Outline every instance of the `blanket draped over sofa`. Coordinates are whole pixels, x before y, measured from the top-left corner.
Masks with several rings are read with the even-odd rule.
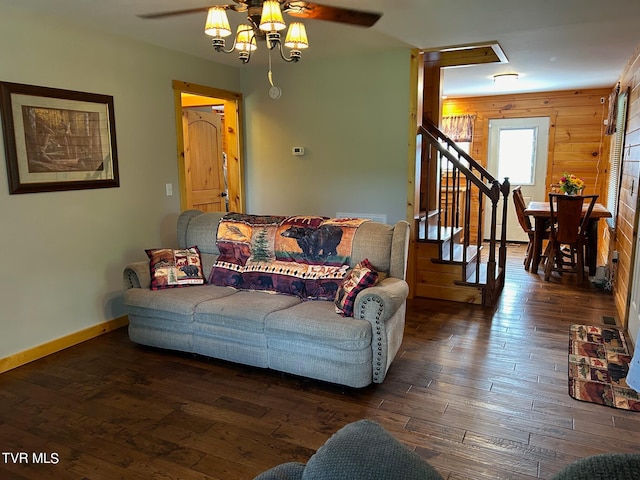
[[[311,299],[333,300],[341,280],[346,276],[350,261],[353,238],[358,226],[367,221],[363,219],[328,219],[324,217],[298,216],[289,217],[248,215],[232,213],[224,216],[217,229],[217,246],[220,254],[210,274],[209,282],[215,285],[236,287],[251,290],[262,290],[295,295]]]
[[[129,318],[129,337],[135,343],[188,352],[359,388],[374,383],[382,382],[402,343],[408,286],[405,280],[409,232],[409,223],[401,221],[393,225],[361,220],[212,213],[189,209],[180,215],[177,222],[177,248],[202,255],[192,263],[202,269],[203,281],[201,285],[182,284],[152,289],[152,273],[149,261],[134,262],[126,266],[123,273],[125,291],[124,302]],[[363,263],[379,272],[376,284],[368,283],[358,292],[354,293],[352,317],[337,313],[336,290],[343,292],[349,278]],[[178,275],[194,273],[183,267],[177,267]]]

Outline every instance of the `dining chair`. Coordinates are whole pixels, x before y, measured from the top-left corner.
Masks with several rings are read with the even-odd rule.
[[[553,270],[561,274],[567,272],[576,273],[579,282],[584,281],[584,252],[586,246],[589,220],[598,195],[578,195],[574,196],[559,194],[549,193],[550,213],[549,257],[545,269],[545,280],[549,280]],[[583,212],[584,202],[588,202],[587,210]]]
[[[529,240],[523,264],[525,269],[529,271],[532,261],[535,230],[531,223],[530,217],[525,214],[526,204],[520,186],[519,186],[512,190],[512,195],[519,224],[523,230],[528,236]],[[549,240],[549,232],[547,229],[543,234],[543,240]],[[549,252],[545,251],[541,258],[543,262]]]

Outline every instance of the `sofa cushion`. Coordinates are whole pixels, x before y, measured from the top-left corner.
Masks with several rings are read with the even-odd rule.
[[[210,285],[203,285],[189,288],[171,289],[158,290],[154,291],[145,289],[134,288],[126,290],[124,296],[124,303],[128,308],[128,312],[137,316],[154,317],[183,322],[192,322],[195,309],[199,303],[237,294],[235,289],[228,287],[222,287]]]
[[[360,259],[367,258],[373,267],[380,272],[389,272],[391,267],[391,260],[390,256],[394,230],[394,226],[372,222],[365,222],[357,231],[354,236],[351,260],[350,266],[354,266]]]
[[[205,283],[205,278],[202,267],[202,262],[199,250],[197,246],[193,246],[188,248],[175,250],[167,248],[153,249],[144,250],[150,259],[151,289],[155,290],[189,286],[197,285],[201,285]]]
[[[258,292],[238,291],[233,297],[216,299],[199,303],[195,309],[194,318],[196,322],[227,327],[243,331],[258,332],[264,332],[265,317],[274,312],[288,308],[301,302],[299,298],[295,296]]]
[[[265,330],[270,338],[277,339],[282,338],[295,344],[297,340],[303,340],[302,346],[312,354],[314,348],[321,350],[329,346],[344,350],[370,350],[371,338],[372,338],[371,325],[368,321],[342,317],[335,313],[334,303],[330,301],[306,301],[286,309],[276,311],[268,315],[265,321]]]
[[[336,313],[346,317],[352,317],[356,297],[362,290],[375,284],[378,278],[378,273],[371,265],[367,259],[360,262],[351,270],[338,289],[335,297]]]

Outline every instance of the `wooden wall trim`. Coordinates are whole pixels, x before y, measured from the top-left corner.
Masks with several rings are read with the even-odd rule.
[[[86,341],[122,327],[128,325],[129,321],[127,316],[122,316],[73,333],[15,354],[0,359],[0,373],[16,368],[49,355]]]

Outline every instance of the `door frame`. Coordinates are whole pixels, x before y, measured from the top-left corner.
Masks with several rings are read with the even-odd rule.
[[[244,188],[244,157],[243,153],[244,135],[242,117],[242,94],[217,88],[189,83],[177,80],[173,80],[177,150],[177,157],[179,180],[180,203],[182,212],[187,209],[186,198],[186,177],[187,173],[185,168],[184,139],[182,125],[182,110],[183,106],[182,93],[188,93],[222,100],[224,107],[225,125],[223,133],[227,147],[227,171],[229,211],[244,213],[245,209]]]
[[[635,300],[635,310],[633,303],[634,299],[633,295],[640,293],[640,235],[637,230],[640,225],[640,196],[636,204],[636,213],[634,223],[632,249],[630,267],[631,265],[631,271],[629,276],[630,282],[627,294],[625,313],[625,318],[622,326],[626,328],[632,343],[635,349],[640,348],[636,342],[640,339],[640,327],[637,322],[640,317],[640,300]],[[632,318],[633,314],[637,317]],[[634,331],[630,327],[630,323]]]

